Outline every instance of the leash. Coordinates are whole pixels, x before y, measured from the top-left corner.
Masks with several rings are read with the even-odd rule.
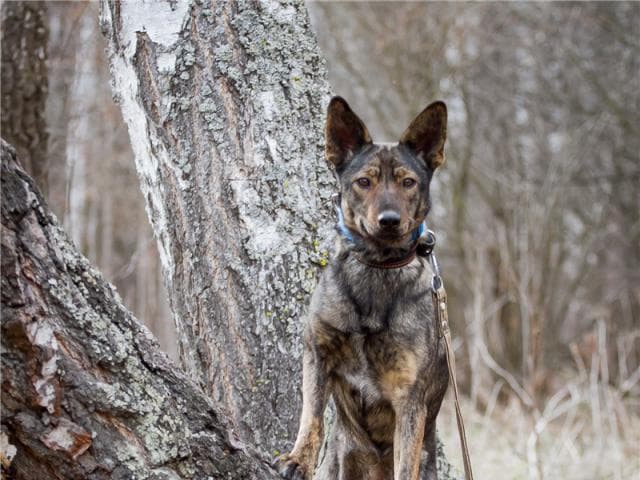
[[[418,253],[428,257],[433,271],[432,286],[432,295],[437,323],[439,325],[440,335],[444,337],[446,348],[446,357],[450,382],[453,387],[455,408],[457,424],[462,452],[465,475],[465,480],[473,480],[472,470],[465,429],[459,401],[459,394],[457,384],[455,364],[455,357],[448,320],[447,301],[447,297],[442,278],[441,278],[439,265],[433,251],[435,244],[435,234],[428,229],[426,236],[426,240],[423,251]]]

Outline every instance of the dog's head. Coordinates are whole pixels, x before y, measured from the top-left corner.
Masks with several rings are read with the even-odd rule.
[[[444,145],[446,137],[447,111],[444,102],[434,102],[424,109],[410,124],[397,144],[381,145],[373,143],[366,126],[351,109],[344,99],[335,96],[329,104],[325,133],[325,157],[335,167],[341,188],[341,206],[346,227],[364,238],[385,246],[402,245],[424,219],[430,209],[429,186],[433,173],[444,161]]]

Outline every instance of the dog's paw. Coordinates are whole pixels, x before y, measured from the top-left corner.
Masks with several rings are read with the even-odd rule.
[[[289,454],[283,454],[274,461],[273,466],[277,470],[281,477],[287,480],[311,480],[309,476],[307,476],[307,468],[300,463],[293,457]]]

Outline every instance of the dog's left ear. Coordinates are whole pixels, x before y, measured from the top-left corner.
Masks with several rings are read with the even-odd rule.
[[[443,164],[445,159],[444,150],[444,146],[446,138],[447,122],[447,108],[444,102],[438,101],[431,104],[422,111],[411,123],[402,135],[399,143],[413,150],[419,158],[426,162],[429,167],[434,170]]]

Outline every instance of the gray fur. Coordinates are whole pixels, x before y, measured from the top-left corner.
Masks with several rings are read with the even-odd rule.
[[[312,298],[305,327],[303,366],[303,409],[298,436],[293,451],[280,457],[277,463],[283,478],[300,480],[312,478],[323,436],[323,412],[331,395],[336,407],[336,419],[327,443],[324,459],[313,478],[322,480],[436,480],[435,420],[448,384],[448,374],[444,341],[439,336],[435,320],[431,290],[432,271],[427,259],[416,255],[405,267],[388,269],[369,266],[365,263],[408,257],[415,245],[411,232],[427,215],[429,204],[429,188],[435,155],[441,164],[446,122],[446,108],[443,103],[431,104],[411,125],[403,136],[435,153],[429,157],[402,144],[382,147],[371,143],[365,126],[342,99],[334,99],[330,105],[327,123],[327,158],[337,167],[345,222],[357,239],[354,243],[339,237],[333,259],[321,278]],[[403,221],[391,227],[375,221],[382,210],[392,208]],[[413,178],[417,182],[406,184],[405,178]],[[371,182],[359,182],[365,175]],[[411,130],[414,125],[425,132]]]

